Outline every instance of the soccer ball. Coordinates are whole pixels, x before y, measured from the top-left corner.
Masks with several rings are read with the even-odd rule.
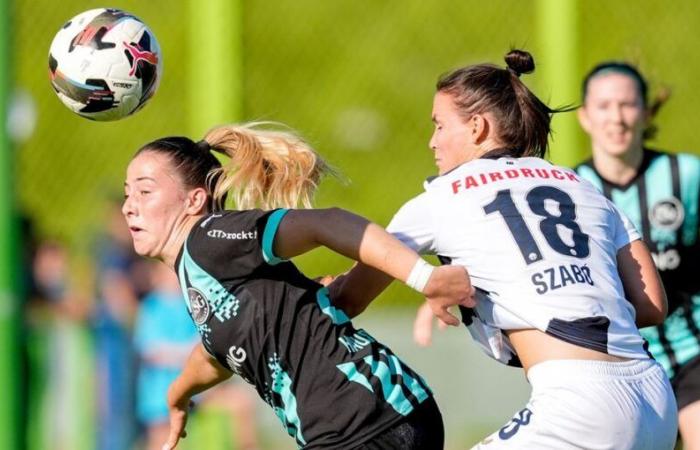
[[[144,106],[156,91],[161,77],[162,63],[159,46],[153,33],[140,19],[122,10],[101,8],[83,12],[69,20],[57,33],[51,44],[49,54],[49,74],[52,86],[61,101],[74,112],[88,119],[103,121],[117,120],[134,113]]]

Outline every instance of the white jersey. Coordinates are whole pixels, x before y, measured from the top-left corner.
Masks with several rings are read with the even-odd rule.
[[[395,216],[387,229],[406,244],[422,254],[436,254],[468,269],[474,286],[482,291],[473,315],[464,319],[474,337],[490,355],[505,363],[518,365],[503,329],[536,328],[570,343],[618,356],[639,359],[649,358],[635,323],[635,310],[625,297],[616,262],[617,250],[641,237],[628,220],[594,187],[571,170],[555,166],[539,158],[518,158],[503,157],[496,159],[480,159],[469,162],[425,184],[425,192],[406,203]]]

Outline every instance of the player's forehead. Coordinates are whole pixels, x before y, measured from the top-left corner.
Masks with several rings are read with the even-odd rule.
[[[434,96],[432,113],[431,117],[433,122],[441,122],[450,119],[461,117],[459,109],[455,102],[454,96],[448,92],[438,91]]]
[[[590,80],[587,88],[586,97],[586,101],[623,100],[637,100],[641,99],[638,82],[633,78],[626,74],[615,72],[611,72],[596,76]]]
[[[126,173],[125,186],[132,185],[139,183],[172,184],[177,182],[173,174],[175,170],[170,157],[164,153],[151,151],[144,151],[135,156],[129,164]]]

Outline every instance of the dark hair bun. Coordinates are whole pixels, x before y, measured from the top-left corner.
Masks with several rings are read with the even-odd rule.
[[[195,143],[195,146],[199,152],[208,154],[210,152],[211,148],[209,142],[204,139],[201,140]]]
[[[513,49],[504,58],[507,65],[508,69],[514,73],[519,77],[523,73],[527,74],[533,72],[535,69],[535,65],[534,60],[531,54],[523,50]]]

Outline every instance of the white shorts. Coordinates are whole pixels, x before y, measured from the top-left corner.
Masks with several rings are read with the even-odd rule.
[[[652,359],[621,362],[612,362],[569,360],[546,361],[530,368],[528,376],[532,391],[529,403],[498,431],[472,448],[480,450],[516,449],[657,450],[674,449],[677,433],[677,406],[670,383],[661,366]]]

